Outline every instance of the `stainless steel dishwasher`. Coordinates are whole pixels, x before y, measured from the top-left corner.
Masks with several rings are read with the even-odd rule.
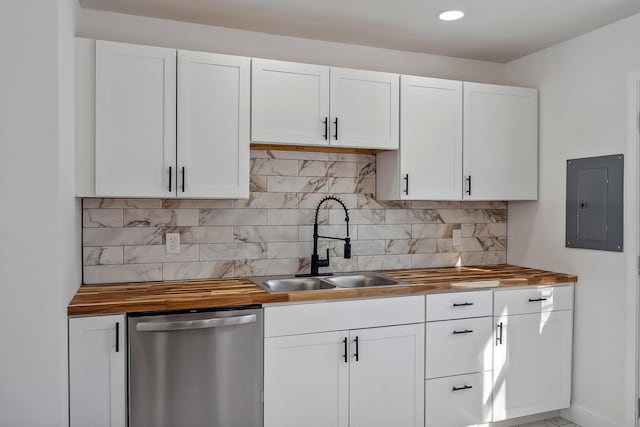
[[[166,314],[130,315],[128,323],[129,355],[129,427],[262,427],[262,401],[263,345],[262,308],[251,306],[242,308],[208,311],[194,311]]]

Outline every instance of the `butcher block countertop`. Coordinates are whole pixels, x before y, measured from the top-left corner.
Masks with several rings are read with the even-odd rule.
[[[245,278],[228,278],[201,280],[85,285],[81,286],[68,306],[68,315],[90,315],[116,313],[124,313],[250,305],[257,304],[276,303],[386,296],[449,292],[462,292],[470,290],[451,288],[450,283],[473,281],[500,280],[500,287],[508,287],[534,285],[547,285],[577,281],[577,276],[504,264],[500,265],[378,271],[387,276],[410,283],[410,285],[358,288],[347,288],[279,293],[270,293]]]

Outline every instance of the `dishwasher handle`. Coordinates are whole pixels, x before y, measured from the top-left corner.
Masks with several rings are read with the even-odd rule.
[[[229,326],[252,323],[256,322],[257,318],[255,314],[222,318],[214,318],[185,321],[161,322],[141,322],[136,325],[136,330],[142,332],[164,332],[185,330],[202,329],[212,328],[224,326]]]

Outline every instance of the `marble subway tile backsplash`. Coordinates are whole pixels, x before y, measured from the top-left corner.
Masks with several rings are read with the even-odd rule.
[[[343,259],[343,242],[320,240],[320,255],[329,249],[331,256],[329,271],[347,271],[494,264],[506,263],[507,235],[507,202],[377,201],[375,197],[375,155],[252,150],[250,197],[244,200],[114,199],[83,199],[83,250],[84,282],[88,284],[212,278],[309,272],[315,206],[325,195],[334,195],[340,198],[350,210],[350,235],[352,239],[352,259]],[[344,213],[335,202],[330,202],[319,212],[320,234],[344,237]],[[169,231],[181,235],[181,254],[165,254],[165,236]],[[460,245],[453,245],[453,230],[461,230]]]

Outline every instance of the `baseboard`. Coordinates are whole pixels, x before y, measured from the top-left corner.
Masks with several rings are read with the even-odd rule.
[[[622,425],[617,423],[589,408],[579,405],[572,401],[570,408],[561,411],[561,416],[570,421],[583,427],[622,427]]]
[[[550,419],[555,418],[560,416],[560,411],[553,411],[549,412],[531,415],[523,417],[510,419],[508,420],[479,425],[474,427],[511,427],[516,426],[522,424]]]

